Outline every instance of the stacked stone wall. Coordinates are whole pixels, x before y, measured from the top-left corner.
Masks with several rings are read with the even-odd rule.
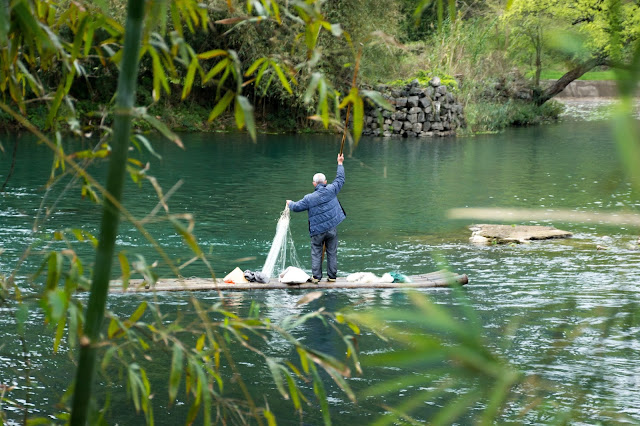
[[[456,129],[465,126],[463,107],[445,85],[441,85],[440,78],[434,77],[427,87],[421,87],[417,79],[402,88],[395,87],[379,86],[377,89],[390,104],[394,106],[394,111],[371,107],[365,111],[364,135],[387,137],[418,137],[451,136],[456,134]]]

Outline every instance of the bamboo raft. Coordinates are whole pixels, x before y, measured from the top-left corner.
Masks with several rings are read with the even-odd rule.
[[[438,271],[430,273],[409,276],[412,282],[406,283],[386,283],[352,282],[347,281],[345,277],[338,277],[335,282],[321,281],[315,284],[309,282],[301,284],[285,284],[273,279],[267,284],[251,282],[234,284],[235,283],[224,283],[221,279],[185,278],[181,279],[161,279],[149,287],[143,279],[130,279],[127,289],[123,289],[121,281],[111,281],[110,292],[125,293],[168,291],[208,291],[212,290],[239,291],[278,289],[300,290],[313,289],[343,289],[366,288],[425,288],[448,287],[455,285],[464,285],[468,283],[468,278],[466,274],[461,275],[446,271]]]

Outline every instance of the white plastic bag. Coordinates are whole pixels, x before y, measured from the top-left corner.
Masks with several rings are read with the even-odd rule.
[[[305,272],[301,269],[293,266],[288,266],[283,272],[279,274],[279,282],[287,284],[301,284],[306,282],[309,280],[310,276]]]

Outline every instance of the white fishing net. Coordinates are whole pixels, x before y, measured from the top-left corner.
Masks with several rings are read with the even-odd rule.
[[[289,226],[290,220],[290,211],[288,207],[285,207],[281,214],[277,224],[276,233],[268,255],[261,272],[265,274],[269,277],[273,277],[275,269],[276,275],[286,269],[286,266],[295,266],[300,268],[300,263],[297,256]]]

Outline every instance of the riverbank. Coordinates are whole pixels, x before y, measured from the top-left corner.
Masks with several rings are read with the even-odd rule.
[[[374,136],[390,135],[405,127],[408,132],[427,136],[448,135],[465,135],[501,131],[507,128],[543,124],[567,117],[571,117],[600,108],[601,112],[589,115],[588,119],[596,119],[610,114],[609,108],[616,102],[616,81],[606,80],[597,81],[587,80],[576,80],[568,85],[564,91],[542,106],[537,106],[529,99],[519,99],[515,96],[502,97],[493,95],[476,100],[459,90],[447,94],[458,115],[446,123],[455,123],[434,131],[423,123],[419,133],[412,130],[419,121],[411,122],[408,108],[405,115],[406,123],[398,122],[382,110],[384,124],[379,125],[377,116],[366,116],[365,133]],[[211,109],[192,99],[188,102],[155,104],[148,107],[149,114],[159,120],[174,132],[238,133],[233,112],[222,114],[211,122],[207,120]],[[259,103],[255,108],[255,120],[258,133],[266,134],[335,133],[334,128],[325,129],[322,125],[297,111],[290,111],[283,108]],[[89,133],[94,113],[87,112],[79,120],[81,125],[74,130],[66,123],[61,123],[64,132]],[[47,131],[44,120],[47,112],[37,109],[27,110],[27,118],[38,130]],[[0,111],[0,132],[15,132],[25,129],[4,112]],[[154,131],[148,123],[137,118],[133,123],[140,132]],[[98,111],[103,109],[102,105],[84,102],[82,111]],[[430,119],[429,112],[424,113],[426,123],[439,124],[434,114]],[[104,119],[104,124],[109,125],[112,119],[107,115]],[[550,79],[541,83],[550,85]],[[435,108],[432,101],[428,108]]]

